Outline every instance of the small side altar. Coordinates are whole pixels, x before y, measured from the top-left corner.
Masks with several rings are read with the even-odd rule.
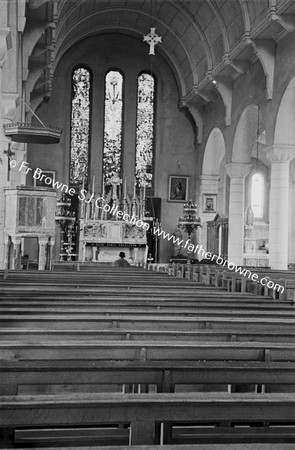
[[[79,215],[79,239],[78,260],[84,262],[90,262],[113,263],[118,257],[119,252],[123,251],[126,255],[126,259],[130,264],[145,263],[147,259],[148,249],[147,244],[145,216],[145,188],[141,187],[136,189],[134,185],[133,196],[128,195],[125,182],[123,193],[120,185],[121,179],[114,179],[112,185],[108,187],[107,193],[104,186],[101,194],[96,192],[94,184],[91,191],[86,194],[86,190],[81,190],[85,193],[80,196]]]
[[[56,202],[56,190],[46,187],[34,187],[18,186],[14,188],[9,187],[5,189],[5,225],[4,229],[5,247],[5,269],[20,269],[22,252],[24,245],[26,239],[33,238],[37,240],[38,244],[38,269],[41,270],[50,267],[52,256],[52,250],[55,240],[55,227],[54,214]]]
[[[248,266],[259,267],[269,267],[269,257],[268,253],[269,243],[269,224],[262,221],[254,221],[254,215],[252,210],[250,206],[246,209],[246,219],[244,227],[245,232],[244,237],[244,265]]]

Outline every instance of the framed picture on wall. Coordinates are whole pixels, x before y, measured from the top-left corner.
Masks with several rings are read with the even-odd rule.
[[[43,174],[44,175],[42,179],[43,180],[41,180],[37,178],[33,178],[34,186],[35,187],[53,187],[53,183],[55,180],[55,171],[49,170],[44,171],[42,170],[41,178]],[[51,180],[51,183],[48,182]],[[34,174],[34,169],[33,172]]]
[[[170,175],[169,178],[168,197],[168,201],[173,202],[183,202],[181,203],[188,201],[189,183],[189,177],[187,176]]]
[[[216,194],[204,194],[203,197],[203,212],[214,213],[216,212],[216,208],[217,196]]]

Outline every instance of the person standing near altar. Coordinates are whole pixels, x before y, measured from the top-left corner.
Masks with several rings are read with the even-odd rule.
[[[118,259],[114,262],[113,267],[130,267],[130,264],[124,259],[126,255],[125,254],[124,252],[120,252],[119,255],[119,259]]]

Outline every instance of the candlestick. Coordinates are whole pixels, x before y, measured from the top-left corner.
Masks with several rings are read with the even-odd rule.
[[[93,182],[92,193],[94,193],[95,189],[95,175],[93,175]]]
[[[126,178],[125,176],[124,183],[124,193],[123,194],[125,199],[127,196],[127,187],[126,182]]]

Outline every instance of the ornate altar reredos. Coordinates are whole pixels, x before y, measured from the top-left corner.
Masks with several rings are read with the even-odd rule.
[[[134,190],[132,198],[127,194],[125,188],[122,196],[121,192],[121,188],[120,184],[113,183],[109,188],[107,193],[103,192],[100,197],[93,188],[91,193],[79,196],[80,200],[79,239],[79,248],[78,257],[80,261],[102,262],[107,263],[114,262],[118,257],[119,251],[124,251],[126,255],[126,260],[131,263],[142,263],[146,262],[147,254],[147,246],[146,231],[144,222],[145,210],[145,189],[141,187],[138,193]],[[123,220],[127,218],[136,218],[136,221]]]

